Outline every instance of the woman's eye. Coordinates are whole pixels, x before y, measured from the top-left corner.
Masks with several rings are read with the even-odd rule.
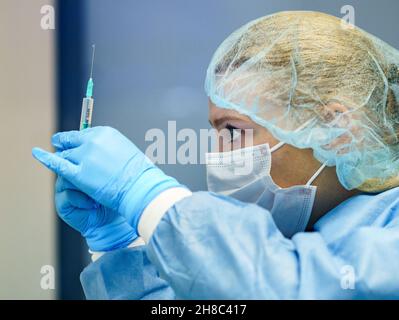
[[[229,129],[230,137],[230,142],[231,142],[241,137],[242,130],[238,128],[232,126],[228,124],[227,123],[226,128],[228,131]]]

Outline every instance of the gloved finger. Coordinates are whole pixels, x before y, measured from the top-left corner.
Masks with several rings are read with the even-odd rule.
[[[57,176],[56,182],[55,185],[55,191],[57,192],[61,192],[65,190],[79,190],[78,188],[71,183],[66,179],[60,176]]]
[[[78,131],[74,130],[76,131],[60,132],[53,135],[51,141],[53,146],[59,150],[63,150],[77,147],[83,143],[83,136],[85,135],[85,131]]]
[[[71,162],[77,165],[79,164],[78,157],[78,155],[76,151],[77,149],[73,148],[75,149],[60,150],[60,148],[55,154],[60,157],[70,161]]]
[[[59,212],[67,212],[73,208],[83,209],[88,210],[97,209],[98,206],[96,202],[85,194],[79,191],[73,190],[64,190],[64,191],[56,193],[55,197],[56,207]]]
[[[39,148],[32,148],[32,155],[39,161],[49,169],[59,175],[64,177],[70,181],[75,177],[78,172],[78,166],[77,166],[69,161],[58,156],[52,153],[46,151]]]
[[[55,187],[56,194],[68,190],[70,190],[78,192],[82,194],[90,200],[87,200],[93,203],[94,204],[90,207],[96,209],[100,207],[100,206],[96,201],[86,194],[80,190],[67,180],[64,178],[60,176],[57,176]]]

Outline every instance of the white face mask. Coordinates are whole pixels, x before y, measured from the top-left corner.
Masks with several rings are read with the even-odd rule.
[[[206,158],[208,190],[214,192],[230,196],[244,202],[255,203],[264,208],[270,211],[277,226],[284,235],[289,238],[298,232],[304,231],[309,220],[313,206],[317,187],[310,185],[325,167],[324,163],[309,180],[306,185],[300,185],[287,188],[282,188],[275,184],[270,174],[271,166],[271,153],[285,144],[282,142],[270,149],[269,144],[265,144],[247,148],[235,150],[230,152],[214,153],[207,153]]]

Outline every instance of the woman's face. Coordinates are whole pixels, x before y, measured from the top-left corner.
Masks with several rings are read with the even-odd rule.
[[[219,153],[253,145],[258,145],[267,143],[272,147],[279,142],[263,127],[255,123],[246,116],[242,115],[235,111],[219,108],[211,102],[209,102],[209,120],[211,125],[219,132],[224,129],[231,132],[232,139],[219,139]],[[311,149],[298,149],[289,145],[285,145],[272,153],[272,159],[271,174],[274,181],[281,187],[289,187],[295,185],[305,184],[321,165],[313,156]],[[245,140],[245,130],[252,129],[253,135],[253,139]],[[237,139],[239,134],[241,134],[241,138]]]
[[[209,100],[209,122],[219,133],[222,129],[231,131],[232,139],[228,140],[224,139],[219,144],[219,152],[228,151],[235,149],[268,143],[272,147],[279,142],[263,127],[255,123],[246,116],[242,115],[235,111],[219,108]],[[305,185],[322,164],[313,157],[313,151],[310,149],[299,149],[287,144],[286,144],[272,153],[271,175],[275,183],[281,187],[284,188],[296,185]],[[326,167],[314,181],[312,185],[318,186],[314,208],[310,222],[308,227],[311,227],[321,216],[346,199],[356,193],[356,191],[349,191],[343,188],[339,182],[335,172],[335,167]],[[253,138],[250,146],[245,138],[245,132],[240,130],[246,129],[252,129],[253,133]],[[234,138],[241,132],[241,139]]]

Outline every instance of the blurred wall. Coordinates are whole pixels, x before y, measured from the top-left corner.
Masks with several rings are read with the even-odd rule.
[[[49,139],[54,130],[55,116],[54,93],[54,47],[54,30],[43,30],[40,23],[42,16],[40,10],[43,5],[53,4],[51,0],[35,0],[31,1],[21,0],[0,0],[0,134],[0,173],[0,299],[49,299],[55,297],[55,290],[43,290],[40,284],[42,276],[41,271],[42,266],[49,265],[55,267],[55,216],[53,206],[53,178],[48,170],[41,167],[31,156],[32,146],[40,146],[49,149]]]

